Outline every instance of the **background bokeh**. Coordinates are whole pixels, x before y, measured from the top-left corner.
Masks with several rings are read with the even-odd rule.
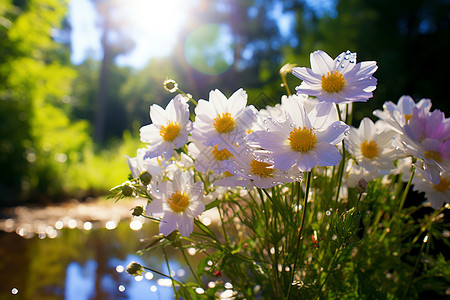
[[[358,61],[376,60],[379,68],[375,75],[379,85],[369,103],[355,104],[354,125],[365,116],[372,117],[372,111],[388,100],[396,102],[401,95],[410,95],[416,100],[431,98],[434,109],[439,109],[450,115],[447,88],[450,46],[450,2],[446,0],[342,0],[317,1],[309,0],[207,0],[187,1],[55,0],[3,0],[0,5],[0,186],[0,205],[8,206],[31,202],[56,202],[70,197],[81,198],[106,194],[108,189],[126,179],[127,165],[124,155],[134,156],[139,146],[138,127],[149,123],[149,106],[154,103],[165,105],[173,96],[163,89],[162,82],[167,78],[174,78],[183,90],[197,99],[207,99],[210,90],[218,88],[228,95],[242,87],[248,92],[250,102],[258,107],[279,102],[285,90],[281,85],[279,70],[286,62],[309,67],[309,53],[320,48],[334,57],[347,49],[358,53]],[[288,81],[291,90],[301,82],[289,74]]]

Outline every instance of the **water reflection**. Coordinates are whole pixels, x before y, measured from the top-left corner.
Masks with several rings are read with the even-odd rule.
[[[170,280],[149,272],[140,277],[133,277],[126,273],[125,266],[134,261],[168,274],[162,252],[154,252],[150,255],[136,256],[136,251],[144,247],[145,243],[141,242],[158,233],[157,225],[137,219],[120,221],[110,220],[101,226],[94,220],[81,222],[74,219],[61,219],[48,225],[36,226],[23,225],[14,229],[13,221],[9,221],[3,227],[4,231],[0,231],[0,254],[2,258],[0,265],[0,299],[31,299],[35,300],[70,299],[78,300],[111,299],[174,299]],[[170,268],[175,279],[183,281],[193,281],[182,259],[176,252],[169,252]],[[195,256],[190,257],[195,260]]]

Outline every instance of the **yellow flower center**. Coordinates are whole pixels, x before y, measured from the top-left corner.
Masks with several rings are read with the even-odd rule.
[[[413,115],[411,114],[406,115],[406,113],[404,116],[406,124],[410,119],[411,119]]]
[[[370,159],[373,159],[378,156],[379,151],[378,146],[373,140],[367,141],[366,139],[361,145],[361,151],[363,155],[364,156]]]
[[[218,115],[214,120],[213,126],[214,126],[217,132],[222,133],[227,133],[233,130],[235,125],[235,122],[230,113],[226,112],[228,113],[223,113]]]
[[[172,194],[168,199],[168,203],[171,209],[176,213],[184,212],[188,206],[189,204],[189,197],[183,192],[178,191],[173,193]]]
[[[232,154],[225,148],[222,150],[218,150],[216,145],[212,151],[212,153],[215,159],[219,161],[225,160],[232,156]]]
[[[263,162],[253,159],[250,164],[252,173],[261,177],[273,177],[273,173],[274,169],[269,167],[273,166],[272,165],[268,163]]]
[[[424,156],[427,159],[432,159],[439,163],[440,162],[442,161],[442,157],[441,153],[440,153],[436,151],[431,151],[431,150],[429,151],[425,151]]]
[[[340,72],[336,71],[330,71],[326,75],[322,75],[321,86],[323,90],[329,93],[337,93],[343,90],[344,87],[346,83],[345,80],[344,76]]]
[[[166,126],[161,126],[160,135],[163,139],[163,140],[167,142],[171,142],[178,136],[181,129],[177,122],[169,121]]]
[[[445,179],[441,177],[440,181],[438,185],[434,185],[434,188],[439,191],[442,192],[443,192],[447,191],[450,187],[450,180],[448,181]]]
[[[288,140],[292,149],[297,152],[305,153],[311,150],[316,145],[317,141],[316,135],[312,131],[312,129],[308,129],[305,127],[301,128],[299,127],[290,132],[290,134]]]

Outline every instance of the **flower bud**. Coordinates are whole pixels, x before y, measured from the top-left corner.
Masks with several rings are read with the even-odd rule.
[[[143,271],[143,270],[142,266],[138,263],[134,262],[131,262],[127,267],[126,269],[127,273],[128,273],[133,276],[137,276],[142,275]]]
[[[133,193],[133,188],[128,185],[124,185],[122,188],[122,192],[124,196],[131,196]]]
[[[137,217],[142,215],[142,214],[144,210],[145,209],[141,206],[136,206],[133,210],[132,215]]]
[[[148,172],[146,171],[142,173],[139,177],[140,181],[141,179],[142,184],[147,185],[151,182],[152,178],[152,175]]]
[[[163,84],[165,89],[171,93],[173,93],[177,91],[178,87],[178,85],[175,80],[171,79],[168,79],[163,82]]]
[[[295,65],[297,64],[292,64],[288,63],[284,65],[280,70],[280,74],[284,76],[286,76],[287,73],[292,73],[292,68],[297,66]]]
[[[361,178],[358,182],[356,188],[357,193],[359,194],[366,193],[367,191],[368,182],[363,178]]]

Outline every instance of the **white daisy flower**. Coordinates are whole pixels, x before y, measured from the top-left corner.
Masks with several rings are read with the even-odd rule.
[[[430,112],[425,108],[420,109],[416,107],[413,111],[413,115],[403,128],[403,133],[401,136],[401,144],[406,153],[415,157],[423,161],[425,170],[433,184],[439,184],[440,177],[439,174],[441,172],[450,173],[450,119],[445,117],[444,113],[438,110]]]
[[[423,99],[416,104],[410,97],[404,96],[399,101],[398,106],[389,101],[383,105],[384,111],[376,111],[373,113],[400,133],[396,145],[403,150],[406,155],[410,155],[421,160],[417,165],[421,168],[423,167],[428,175],[428,178],[435,184],[439,184],[440,176],[440,172],[450,173],[450,119],[445,117],[444,113],[438,110],[430,111],[431,103],[430,99]]]
[[[377,173],[384,175],[390,172],[394,167],[393,162],[400,153],[392,144],[394,136],[397,135],[395,131],[387,129],[380,122],[374,123],[368,118],[364,118],[361,122],[359,128],[350,127],[349,133],[346,137],[346,145],[348,150],[354,157],[359,165],[360,165],[369,171],[377,171]]]
[[[140,138],[142,142],[149,144],[147,154],[150,158],[164,155],[166,159],[170,158],[174,149],[180,148],[188,142],[188,135],[192,128],[192,123],[189,119],[189,109],[186,98],[178,94],[174,99],[171,100],[165,109],[156,104],[152,105],[150,108],[150,117],[153,123],[140,128]]]
[[[272,118],[268,118],[263,121],[264,131],[256,131],[250,134],[249,138],[259,145],[262,148],[272,152],[271,156],[274,162],[274,168],[286,171],[295,165],[299,171],[304,172],[309,171],[315,166],[329,166],[336,165],[341,160],[341,156],[335,145],[344,139],[344,134],[348,129],[348,125],[340,121],[335,121],[336,109],[334,106],[324,105],[317,105],[309,114],[299,100],[295,98],[289,98],[281,104],[286,114],[286,120],[283,122],[278,122]]]
[[[219,150],[229,147],[238,143],[247,135],[247,131],[251,129],[256,119],[256,109],[252,106],[247,106],[247,93],[242,89],[237,90],[228,100],[223,93],[216,89],[210,92],[209,101],[203,100],[199,100],[195,110],[196,116],[195,121],[193,126],[192,137],[207,146],[217,146]]]
[[[353,161],[349,161],[347,165],[346,170],[345,182],[348,187],[357,187],[358,185],[359,180],[363,179],[367,182],[369,182],[375,179],[380,177],[380,173],[375,169],[368,170],[362,166],[357,164]]]
[[[127,156],[129,168],[133,177],[136,178],[140,176],[143,172],[147,171],[153,176],[160,176],[164,166],[163,161],[160,157],[149,158],[145,158],[147,152],[147,148],[141,148],[137,150],[137,157],[131,157]]]
[[[334,60],[326,53],[320,50],[318,50],[310,54],[311,68],[301,67],[293,67],[293,75],[304,81],[296,89],[298,93],[305,94],[316,97],[321,101],[336,103],[364,102],[373,96],[372,92],[376,89],[377,79],[371,76],[378,68],[375,61],[369,61],[356,63],[356,54],[349,51],[343,52]]]
[[[201,214],[205,209],[203,202],[204,190],[203,183],[199,181],[194,183],[193,175],[189,172],[183,172],[179,171],[175,173],[172,181],[165,181],[158,185],[152,188],[152,193],[153,199],[151,203],[146,206],[146,215],[161,219],[159,229],[160,233],[166,236],[178,229],[182,236],[187,237],[193,232],[193,219]]]
[[[385,102],[383,105],[383,111],[379,110],[375,110],[373,114],[385,122],[395,130],[400,133],[402,133],[402,129],[411,118],[412,117],[414,108],[417,107],[420,109],[430,110],[432,104],[430,99],[422,99],[417,103],[409,96],[403,95],[399,100],[397,105],[390,101]]]
[[[244,148],[241,147],[233,151],[234,156],[227,160],[223,160],[223,164],[229,172],[242,178],[239,184],[246,187],[250,186],[253,184],[259,188],[269,188],[279,184],[301,180],[304,174],[296,169],[292,169],[289,171],[284,171],[274,168],[274,164],[267,151],[262,150],[258,150],[253,147],[248,146]]]
[[[450,203],[450,174],[442,172],[440,174],[440,179],[439,184],[434,184],[428,180],[428,176],[425,171],[420,169],[416,169],[416,175],[413,179],[412,183],[413,185],[413,190],[425,193],[425,197],[430,203],[432,208],[436,209],[440,209],[446,203]]]
[[[200,172],[207,172],[210,170],[217,174],[220,174],[228,170],[222,165],[222,161],[230,158],[233,154],[225,148],[219,151],[217,145],[213,147],[204,145],[194,139],[188,146],[188,152],[195,159],[194,165],[195,169]]]

